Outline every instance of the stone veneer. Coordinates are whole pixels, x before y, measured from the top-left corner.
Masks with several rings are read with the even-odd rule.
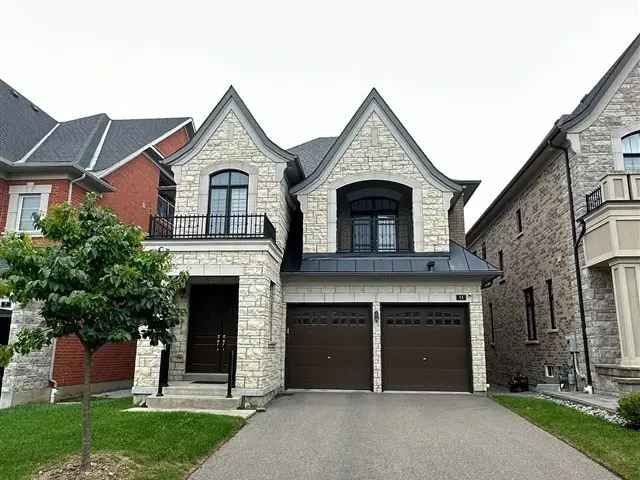
[[[559,154],[541,170],[538,174],[481,233],[470,248],[480,252],[482,243],[487,242],[488,260],[497,265],[497,251],[504,250],[505,282],[494,281],[492,286],[483,291],[486,330],[490,332],[489,303],[494,305],[495,348],[490,346],[491,338],[487,337],[488,382],[505,383],[511,375],[520,371],[528,375],[533,383],[557,383],[557,379],[544,377],[543,365],[564,365],[571,361],[565,337],[575,336],[580,353],[580,367],[584,375],[583,343],[579,315],[570,226],[568,194],[563,157]],[[620,142],[620,133],[640,128],[640,64],[636,64],[604,108],[590,124],[568,135],[572,151],[570,160],[576,219],[586,213],[585,196],[596,188],[600,179],[616,170],[616,150]],[[581,268],[583,291],[592,376],[596,390],[613,393],[620,390],[607,372],[620,362],[620,343],[612,278],[609,268]],[[534,286],[536,315],[539,335],[539,344],[526,344],[526,333],[523,288]],[[553,278],[557,332],[548,331],[548,305],[545,282],[546,278]],[[515,211],[522,208],[525,231],[521,238],[515,232]],[[585,264],[584,251],[580,248],[580,266]]]
[[[53,352],[53,345],[25,356],[15,355],[9,364],[5,369],[0,396],[0,408],[6,408],[14,405],[35,402],[49,402],[51,391],[49,383]],[[25,327],[34,327],[41,326],[43,320],[39,313],[39,308],[36,302],[25,306],[16,305],[12,314],[9,338],[10,343],[16,340],[18,332]]]
[[[284,295],[285,303],[371,303],[374,312],[380,309],[380,303],[465,303],[456,300],[456,296],[462,294],[467,295],[467,302],[469,306],[473,386],[474,393],[486,392],[486,376],[484,334],[480,286],[477,281],[436,281],[412,279],[369,279],[355,278],[333,279],[303,279],[287,278],[284,283]],[[373,368],[374,374],[373,383],[375,392],[382,391],[381,339],[380,323],[373,322]]]
[[[422,227],[420,231],[414,231],[416,251],[430,251],[449,252],[449,227],[448,212],[452,193],[438,187],[427,179],[398,142],[390,130],[377,113],[373,111],[342,156],[337,162],[325,180],[307,193],[298,194],[304,215],[304,229],[303,250],[307,253],[321,253],[335,251],[335,245],[331,241],[329,229],[335,229],[336,225],[331,223],[329,209],[337,206],[330,203],[331,191],[335,189],[335,185],[343,186],[346,179],[349,184],[374,173],[379,180],[401,181],[408,186],[419,185],[421,189],[420,201],[422,210],[422,218],[418,219],[417,225]],[[417,210],[414,202],[413,208],[414,214]],[[372,139],[372,131],[377,132]]]

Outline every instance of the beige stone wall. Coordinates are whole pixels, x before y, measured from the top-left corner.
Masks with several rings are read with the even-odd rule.
[[[336,228],[329,223],[330,209],[336,207],[330,204],[330,190],[335,189],[334,185],[370,173],[381,174],[379,179],[385,180],[384,173],[397,177],[402,177],[412,184],[420,185],[422,191],[419,199],[422,208],[421,231],[413,233],[422,237],[423,242],[415,241],[416,245],[422,244],[422,251],[449,251],[449,233],[448,212],[451,193],[442,189],[426,178],[381,119],[377,113],[373,112],[323,182],[308,193],[299,194],[304,214],[304,252],[313,253],[321,253],[331,251],[329,228]],[[377,131],[377,141],[372,141],[372,131]]]
[[[25,356],[16,354],[5,369],[0,397],[0,409],[20,404],[35,402],[45,402],[49,400],[51,390],[49,384],[53,354],[53,345]],[[24,328],[32,328],[42,326],[43,320],[39,312],[39,306],[35,302],[28,305],[16,305],[12,314],[9,337],[9,343],[14,342],[20,330]]]
[[[462,246],[466,246],[466,233],[465,228],[464,205],[464,199],[462,195],[460,196],[451,207],[448,214],[449,233],[451,240]]]
[[[172,257],[172,272],[187,271],[192,275],[209,277],[207,281],[216,284],[215,277],[237,277],[239,288],[236,388],[245,396],[262,396],[283,386],[284,350],[284,321],[279,267],[281,259],[272,255],[266,248],[262,251],[243,251],[240,243],[236,251],[223,251],[173,252]],[[154,393],[159,372],[160,347],[150,347],[146,341],[139,341],[134,386],[134,393]],[[185,372],[188,325],[188,299],[184,297],[177,299],[185,309],[181,323],[174,329],[175,341],[172,345],[170,361],[170,380],[181,380]],[[274,305],[271,304],[271,286],[273,282]]]
[[[370,303],[374,309],[379,309],[381,303],[461,303],[456,300],[456,295],[465,294],[469,305],[473,383],[474,392],[484,392],[486,388],[486,373],[482,300],[479,282],[469,281],[435,281],[411,279],[368,279],[353,278],[349,279],[286,279],[284,287],[286,303]],[[382,378],[380,325],[373,324],[373,351],[374,391],[382,391]]]
[[[175,215],[207,214],[208,190],[207,181],[210,174],[218,170],[235,169],[244,171],[250,175],[248,210],[250,214],[266,214],[276,229],[277,244],[284,249],[289,223],[289,211],[286,200],[287,186],[284,176],[285,162],[272,159],[260,148],[255,143],[238,116],[231,110],[200,151],[185,164],[173,166],[177,184]]]

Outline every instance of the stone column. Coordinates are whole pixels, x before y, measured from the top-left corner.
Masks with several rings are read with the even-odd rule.
[[[373,356],[372,360],[373,366],[373,391],[377,393],[382,393],[382,374],[381,351],[381,316],[380,301],[374,301],[372,305],[372,328],[373,336],[372,340],[373,344]]]
[[[639,367],[640,363],[640,261],[633,262],[627,260],[611,262],[610,266],[612,273],[620,339],[621,353],[621,365]]]

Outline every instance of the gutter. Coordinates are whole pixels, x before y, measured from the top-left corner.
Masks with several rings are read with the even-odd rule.
[[[587,385],[592,388],[593,383],[592,380],[588,339],[585,312],[579,254],[579,245],[583,237],[584,229],[579,238],[577,234],[575,210],[573,195],[571,171],[568,148],[564,146],[557,146],[552,143],[553,139],[549,139],[546,145],[556,150],[561,150],[564,154],[569,202],[569,211],[570,213],[573,251],[577,289],[579,310],[582,334],[585,362]]]

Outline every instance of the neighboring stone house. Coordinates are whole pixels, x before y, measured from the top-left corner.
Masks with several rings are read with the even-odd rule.
[[[480,182],[452,180],[436,169],[374,88],[338,137],[321,137],[288,150],[278,147],[266,135],[233,88],[229,89],[188,144],[165,161],[173,170],[176,187],[175,215],[155,216],[152,222],[146,249],[164,248],[172,251],[174,272],[187,271],[191,276],[184,295],[178,299],[185,311],[170,348],[139,341],[133,391],[137,402],[159,407],[183,406],[219,408],[226,405],[262,405],[283,389],[411,390],[484,392],[486,388],[484,338],[480,286],[498,273],[496,269],[464,248],[464,206]],[[224,388],[213,383],[232,383],[233,397],[228,404],[223,403]],[[156,396],[159,384],[164,385],[163,396]]]
[[[51,206],[67,201],[74,205],[80,203],[88,191],[102,194],[100,204],[112,208],[123,222],[140,225],[146,232],[152,213],[172,211],[173,180],[169,171],[162,164],[163,159],[184,145],[193,135],[193,124],[189,118],[129,120],[113,120],[103,114],[62,122],[57,121],[4,82],[0,81],[0,227],[3,232],[19,231],[32,235],[37,243],[39,236],[33,225],[33,213],[45,214]],[[71,336],[58,339],[51,347],[27,356],[16,356],[3,373],[0,368],[0,408],[33,401],[43,401],[77,394],[83,379],[83,350],[77,338]],[[135,343],[108,344],[96,353],[93,372],[94,391],[131,386],[134,371]],[[0,345],[11,341],[22,326],[39,324],[38,306],[12,306],[7,300],[0,302]]]
[[[482,293],[489,383],[505,384],[517,373],[526,374],[533,384],[567,384],[569,388],[582,388],[591,383],[596,391],[614,393],[640,389],[640,35],[633,42],[571,114],[560,117],[527,162],[469,231],[466,239],[470,248],[503,271],[503,276],[486,285]]]

